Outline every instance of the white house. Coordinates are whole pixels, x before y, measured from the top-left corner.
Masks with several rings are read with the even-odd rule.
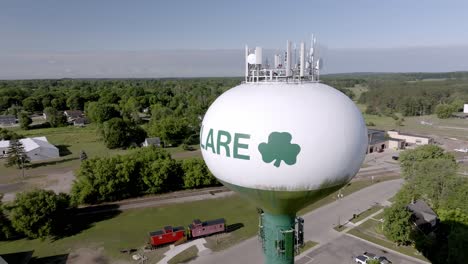
[[[468,115],[468,104],[464,104],[464,109],[463,113],[467,113]]]
[[[20,139],[20,141],[23,145],[27,156],[29,157],[31,161],[39,161],[56,158],[59,158],[59,152],[58,148],[53,145],[49,143],[46,137],[37,137],[33,138],[28,138]],[[2,140],[0,143],[0,156],[5,156],[10,143],[10,141],[6,140]]]
[[[152,146],[161,147],[161,141],[159,137],[154,137],[156,138],[146,138],[142,145],[143,147]]]

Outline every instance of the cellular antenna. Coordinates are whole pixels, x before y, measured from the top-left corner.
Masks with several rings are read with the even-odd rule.
[[[259,82],[294,82],[298,83],[307,82],[319,82],[319,73],[321,69],[322,61],[319,62],[316,56],[317,51],[316,46],[316,39],[312,34],[309,52],[306,54],[306,45],[304,42],[300,42],[299,49],[299,58],[296,60],[296,44],[294,44],[294,56],[292,52],[292,42],[288,40],[286,44],[286,49],[283,57],[280,52],[275,52],[272,65],[270,65],[271,59],[270,61],[267,57],[264,64],[263,51],[262,47],[257,46],[252,54],[246,45],[245,50],[246,62],[245,83]]]

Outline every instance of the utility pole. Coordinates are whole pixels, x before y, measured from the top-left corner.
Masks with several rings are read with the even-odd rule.
[[[24,155],[21,155],[20,160],[21,158],[22,170],[22,179],[23,181],[25,177],[24,168]]]

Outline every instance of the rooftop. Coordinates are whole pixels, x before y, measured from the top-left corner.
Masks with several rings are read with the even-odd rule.
[[[35,149],[40,147],[45,148],[56,148],[54,145],[50,144],[45,136],[41,137],[27,138],[20,139],[20,141],[23,145],[26,152],[28,152]],[[8,148],[10,144],[10,140],[1,140],[0,143],[0,148]]]

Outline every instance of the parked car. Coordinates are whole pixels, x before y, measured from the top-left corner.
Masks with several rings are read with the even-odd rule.
[[[367,258],[367,257],[360,255],[355,258],[355,262],[361,264],[366,264]]]
[[[376,255],[372,253],[368,252],[364,252],[363,255],[365,257],[368,259],[376,259]]]
[[[376,259],[382,264],[391,264],[392,262],[385,257],[383,256],[381,256]]]

